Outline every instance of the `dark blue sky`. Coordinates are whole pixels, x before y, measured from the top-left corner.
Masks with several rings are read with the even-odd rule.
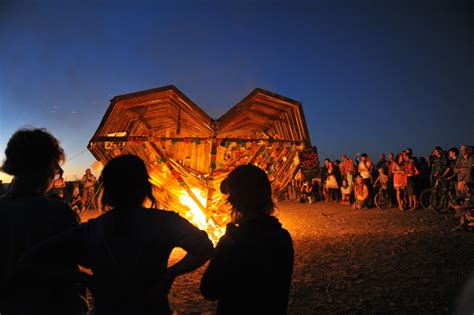
[[[257,86],[302,102],[313,143],[319,147],[322,156],[340,157],[342,153],[366,152],[372,155],[412,147],[417,155],[427,155],[436,144],[446,147],[467,143],[474,144],[474,5],[472,1],[241,1],[78,1],[0,1],[0,159],[9,136],[19,127],[30,125],[47,128],[60,138],[69,158],[83,151],[95,131],[113,96],[171,84],[175,85],[213,117],[218,118]],[[80,175],[94,160],[87,152],[65,163],[66,176]]]

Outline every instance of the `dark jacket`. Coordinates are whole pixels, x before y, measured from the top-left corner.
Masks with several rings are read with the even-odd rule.
[[[233,225],[228,226],[226,233],[219,242],[207,269],[204,274],[201,283],[201,292],[206,299],[213,300],[218,300],[217,314],[286,314],[293,267],[294,254],[291,236],[281,225],[277,219],[269,216],[242,223],[238,228]]]
[[[15,195],[10,193],[0,197],[0,251],[2,255],[0,261],[0,313],[8,314],[4,308],[15,309],[22,308],[24,312],[29,312],[24,308],[28,308],[36,314],[44,314],[46,307],[49,314],[63,314],[66,308],[70,314],[72,304],[76,304],[77,309],[86,308],[86,306],[74,284],[60,283],[33,283],[29,283],[31,279],[16,277],[18,263],[22,254],[41,242],[55,235],[73,228],[79,224],[74,213],[66,203],[39,196],[29,195]],[[77,270],[77,265],[65,263],[61,266],[66,269]]]

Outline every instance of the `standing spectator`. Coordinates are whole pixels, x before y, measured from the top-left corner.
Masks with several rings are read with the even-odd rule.
[[[405,167],[403,157],[401,153],[396,156],[396,162],[391,165],[393,165],[392,170],[394,187],[396,191],[396,196],[400,211],[404,211],[403,201],[404,195],[403,197],[402,192],[406,189],[407,185],[407,177],[405,171]]]
[[[458,190],[463,191],[465,185],[469,183],[474,185],[474,156],[472,151],[472,147],[465,145],[461,145],[461,155],[463,156],[458,159],[454,169],[456,176],[457,174],[458,186]]]
[[[326,183],[326,187],[328,191],[329,202],[330,201],[337,201],[337,195],[339,188],[339,186],[337,180],[337,172],[336,168],[332,162],[329,162],[328,167]]]
[[[324,163],[326,164],[321,168],[321,175],[322,193],[324,198],[326,202],[329,200],[329,193],[328,188],[326,185],[328,171],[329,165],[332,162],[328,159],[325,159]]]
[[[427,161],[424,157],[420,157],[419,162],[419,167],[420,165],[419,172],[420,174],[418,175],[420,186],[420,190],[422,191],[430,187],[430,169]]]
[[[5,194],[6,191],[3,185],[3,181],[1,179],[0,182],[0,195],[1,197],[4,193]]]
[[[396,163],[394,155],[395,154],[391,152],[390,154],[389,152],[388,167],[386,175],[387,173],[389,180],[388,178],[387,189],[388,195],[389,195],[392,201],[396,201],[396,196],[394,188],[393,178],[393,173],[394,163]]]
[[[313,200],[314,202],[318,201],[321,201],[321,197],[320,184],[321,183],[320,178],[313,178],[312,181],[312,194]]]
[[[405,171],[407,178],[407,189],[409,201],[409,205],[408,206],[410,210],[415,210],[417,207],[416,185],[416,181],[415,179],[419,172],[415,165],[415,163],[410,157],[410,153],[406,152],[404,155],[403,153],[405,166]]]
[[[95,202],[95,184],[97,180],[95,176],[92,174],[90,168],[86,169],[85,173],[81,181],[83,185],[84,190],[82,199],[83,205],[83,211],[88,209],[85,208],[90,208],[97,209]]]
[[[272,216],[275,208],[271,196],[271,186],[267,176],[264,171],[252,165],[241,165],[231,172],[221,185],[221,190],[224,194],[228,194],[228,201],[232,205],[233,223],[228,225],[224,236],[219,240],[213,256],[201,280],[201,292],[206,299],[213,300],[218,300],[217,314],[286,314],[293,268],[294,254],[291,236],[282,226],[278,219]]]
[[[347,179],[348,183],[349,186],[353,187],[353,179],[356,173],[356,170],[353,162],[350,158],[345,155],[343,155],[343,159],[341,163],[342,167],[343,168],[340,168],[344,170],[344,174],[342,174],[344,179]]]
[[[368,203],[370,206],[370,200],[372,197],[372,163],[371,159],[369,159],[366,153],[362,153],[360,161],[358,165],[358,171],[369,191],[369,198]]]
[[[441,149],[442,148],[438,146],[434,148],[433,153],[433,159],[431,169],[432,167],[431,178],[431,186],[433,186],[434,180],[439,177],[443,175],[445,171],[448,166],[448,161],[446,153]]]
[[[14,176],[8,192],[0,198],[0,251],[2,255],[0,262],[0,314],[84,314],[87,310],[87,305],[81,297],[81,290],[73,283],[69,281],[45,281],[41,279],[34,279],[24,274],[16,274],[20,258],[25,252],[43,241],[77,226],[78,222],[74,213],[66,203],[45,197],[52,185],[53,179],[62,171],[60,165],[64,160],[64,152],[56,138],[43,129],[22,129],[13,134],[7,145],[2,171]],[[70,262],[56,262],[56,267],[73,272],[77,270],[77,265]],[[60,257],[63,253],[50,257],[54,260]]]
[[[459,154],[459,150],[455,147],[453,147],[448,150],[448,166],[442,176],[444,178],[452,182],[454,187],[455,187],[457,199],[462,197],[462,190],[458,190],[458,184],[457,175],[455,171],[455,166],[456,166]]]

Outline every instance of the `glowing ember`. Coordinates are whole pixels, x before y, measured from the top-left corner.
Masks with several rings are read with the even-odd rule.
[[[182,205],[183,205],[189,208],[189,211],[186,212],[186,217],[189,221],[202,230],[205,230],[208,234],[210,239],[216,244],[225,231],[225,228],[218,226],[211,217],[207,217],[200,207],[195,201],[189,194],[186,190],[183,190],[179,198]],[[194,195],[199,201],[205,209],[207,203],[207,199],[205,193],[201,190],[197,188],[191,188],[191,190]]]

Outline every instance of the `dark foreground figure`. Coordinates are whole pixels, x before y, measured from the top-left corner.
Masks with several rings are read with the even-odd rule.
[[[0,314],[83,314],[87,309],[87,304],[80,294],[85,292],[79,285],[66,279],[58,281],[44,281],[40,278],[34,279],[25,276],[16,278],[18,261],[23,253],[39,243],[57,234],[77,226],[78,222],[74,213],[66,203],[46,198],[46,193],[50,189],[55,176],[62,171],[59,165],[64,159],[64,153],[57,140],[45,130],[37,129],[21,130],[15,133],[8,142],[5,152],[6,159],[2,167],[2,171],[14,176],[8,192],[0,198]],[[77,271],[77,265],[68,261],[57,262],[58,267],[69,272]]]
[[[204,264],[212,256],[213,246],[206,233],[198,229],[177,214],[172,212],[143,208],[146,199],[155,205],[155,200],[152,194],[152,188],[146,168],[142,160],[136,156],[124,155],[111,160],[105,167],[102,173],[104,191],[102,200],[103,206],[113,208],[103,215],[44,243],[27,254],[23,260],[24,266],[42,266],[42,271],[52,277],[87,279],[84,281],[92,292],[95,302],[95,315],[110,315],[171,314],[167,295],[174,280],[177,276],[193,270]],[[89,279],[84,275],[58,274],[57,263],[49,258],[61,253],[60,261],[81,265],[92,270],[93,276]],[[188,253],[181,261],[168,268],[167,264],[171,251],[176,247],[181,247]]]
[[[218,300],[217,314],[286,314],[293,266],[294,255],[292,241],[289,233],[284,229],[276,218],[271,215],[274,211],[274,205],[271,198],[271,188],[266,172],[252,165],[241,165],[231,172],[221,185],[221,189],[224,194],[228,194],[228,200],[233,208],[233,223],[228,225],[226,232],[217,245],[214,256],[203,276],[201,284],[201,291],[204,297],[211,300]]]

